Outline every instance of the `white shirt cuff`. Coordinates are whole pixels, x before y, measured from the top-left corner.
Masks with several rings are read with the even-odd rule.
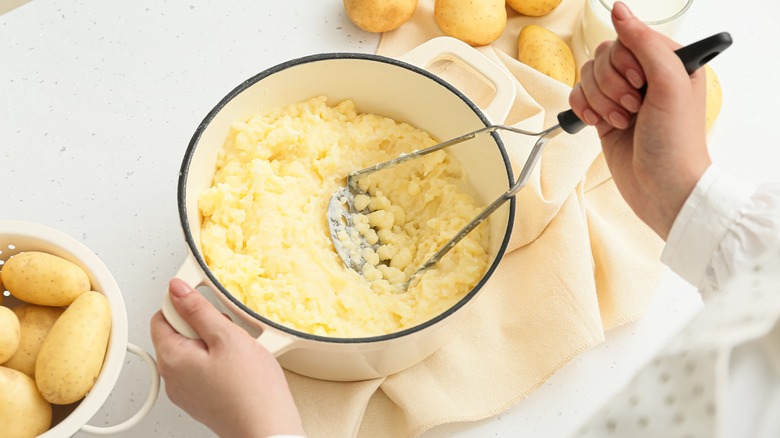
[[[706,269],[725,234],[735,221],[743,207],[755,190],[754,186],[726,172],[715,165],[711,165],[703,175],[686,201],[672,226],[660,260],[688,282],[697,287],[701,285]]]

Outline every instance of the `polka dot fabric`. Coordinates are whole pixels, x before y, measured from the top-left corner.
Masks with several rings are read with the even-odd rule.
[[[762,392],[767,400],[778,399],[780,376],[780,331],[777,327],[780,316],[780,251],[761,259],[748,274],[738,277],[719,294],[712,297],[701,312],[659,355],[639,372],[627,387],[605,406],[577,433],[576,437],[655,437],[690,438],[780,436],[780,430],[767,431],[765,422],[756,416],[761,413],[760,403],[740,409],[741,400],[758,397]],[[763,367],[762,378],[768,385],[757,384],[755,380],[735,379],[739,375],[758,375],[757,366]],[[733,354],[739,349],[739,361]]]

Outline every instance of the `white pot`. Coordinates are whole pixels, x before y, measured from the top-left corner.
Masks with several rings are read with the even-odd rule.
[[[93,387],[85,397],[78,404],[63,406],[53,405],[53,427],[39,437],[56,438],[74,435],[79,430],[89,433],[103,435],[119,433],[136,425],[152,408],[157,398],[160,384],[155,361],[149,354],[139,347],[128,342],[128,329],[126,309],[120,290],[112,274],[101,260],[81,242],[62,232],[39,224],[21,221],[0,221],[0,260],[3,262],[13,255],[25,251],[41,251],[61,257],[74,263],[84,269],[90,279],[93,290],[103,293],[108,300],[111,310],[111,328],[107,351],[101,371]],[[120,424],[108,427],[99,427],[85,424],[94,416],[104,403],[113,389],[121,371],[127,351],[137,355],[148,364],[152,378],[150,393],[140,410]],[[13,307],[20,303],[12,295],[3,299],[3,306]]]
[[[198,127],[187,149],[180,172],[178,198],[181,222],[190,253],[178,275],[194,287],[208,285],[225,311],[277,357],[283,367],[300,374],[325,380],[352,381],[376,378],[398,372],[426,358],[446,341],[465,314],[466,309],[495,270],[506,249],[514,217],[514,197],[490,217],[490,264],[486,273],[476,286],[448,311],[423,324],[392,334],[367,338],[335,338],[311,335],[285,327],[254,312],[230,294],[211,273],[200,252],[201,219],[197,205],[198,195],[211,185],[217,154],[222,147],[230,125],[263,111],[325,94],[330,102],[352,99],[360,112],[371,113],[410,123],[442,141],[504,120],[515,98],[515,83],[512,77],[470,46],[449,37],[441,37],[427,42],[406,55],[402,61],[374,55],[343,53],[316,55],[293,60],[271,68],[242,83],[219,102]],[[481,201],[486,205],[508,190],[514,181],[509,159],[500,138],[494,133],[448,148],[464,166]],[[496,91],[492,101],[482,110],[458,90],[423,68],[442,61],[464,65]],[[162,312],[177,331],[193,338],[197,336],[175,312],[166,293]]]

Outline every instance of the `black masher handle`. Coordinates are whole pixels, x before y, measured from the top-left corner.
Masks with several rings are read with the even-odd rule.
[[[722,32],[683,47],[675,51],[682,62],[688,74],[691,74],[706,64],[732,44],[732,38],[728,32]],[[573,110],[569,109],[558,114],[557,118],[562,129],[567,133],[574,134],[578,132],[587,125],[579,119]],[[646,84],[639,91],[643,96],[646,91]]]

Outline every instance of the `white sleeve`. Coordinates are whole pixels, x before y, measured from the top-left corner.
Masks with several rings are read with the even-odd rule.
[[[698,287],[705,299],[712,293],[721,289],[732,277],[751,268],[752,263],[769,249],[780,247],[780,184],[768,184],[757,187],[734,176],[713,165],[704,174],[682,208],[671,229],[661,259],[671,269],[690,283]]]

